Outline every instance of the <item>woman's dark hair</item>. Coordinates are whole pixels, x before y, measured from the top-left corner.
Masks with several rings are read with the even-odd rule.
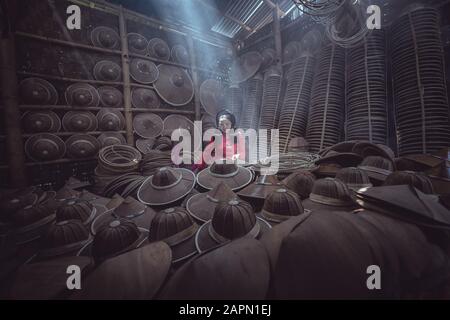
[[[221,117],[226,116],[231,123],[233,128],[234,128],[236,124],[236,120],[234,115],[230,112],[227,110],[222,110],[218,112],[216,116],[216,123],[217,127],[219,125],[219,121]]]

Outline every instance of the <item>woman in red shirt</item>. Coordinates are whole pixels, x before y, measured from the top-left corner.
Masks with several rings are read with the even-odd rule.
[[[233,114],[226,110],[221,110],[216,116],[216,123],[218,128],[222,134],[222,139],[221,143],[222,153],[221,155],[216,152],[211,152],[214,147],[217,152],[217,147],[215,140],[218,137],[213,137],[206,147],[204,148],[203,157],[203,163],[200,165],[194,166],[194,169],[200,170],[211,164],[216,160],[226,159],[231,160],[240,160],[245,161],[245,139],[241,132],[235,132],[232,134],[227,130],[234,130],[236,125],[236,120]]]

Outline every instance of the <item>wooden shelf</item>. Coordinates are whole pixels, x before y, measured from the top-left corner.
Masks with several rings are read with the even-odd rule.
[[[59,111],[57,110],[64,111],[100,111],[106,107],[81,107],[62,105],[19,105],[19,108],[25,110],[46,110]],[[156,109],[148,108],[136,108],[132,107],[131,112],[140,113],[140,112],[161,113],[168,113],[186,115],[195,115],[195,111],[187,110],[181,110],[174,108],[175,109],[161,108],[154,108]],[[126,110],[123,108],[110,108],[123,112]],[[1,111],[2,106],[0,106]]]
[[[122,82],[103,81],[87,79],[82,79],[63,77],[44,74],[31,72],[17,71],[17,74],[31,77],[35,77],[65,82],[83,83],[94,84],[110,86],[123,86],[124,83]]]
[[[84,134],[91,135],[95,136],[100,135],[103,133],[113,132],[116,133],[124,134],[127,132],[123,130],[119,130],[121,131],[100,131],[80,132],[68,132],[64,131],[56,132],[44,132],[47,133],[52,134],[61,137],[65,137],[80,134]],[[24,138],[28,138],[41,133],[23,133],[22,136]],[[4,135],[0,135],[0,139],[4,139],[7,137]]]
[[[95,157],[93,158],[89,158],[71,159],[65,158],[51,161],[35,162],[27,162],[25,165],[28,167],[40,166],[45,165],[66,164],[64,163],[86,162],[95,161],[99,160]],[[10,168],[6,165],[0,165],[0,169],[4,170]]]
[[[105,53],[122,56],[122,50],[114,50],[78,43],[71,41],[57,39],[28,33],[19,31],[17,31],[14,35],[24,38],[36,40],[43,42],[56,44],[73,48],[103,53]],[[211,73],[220,76],[226,76],[225,74],[212,70],[196,67],[198,68],[191,68],[191,66],[182,64],[172,61],[164,60],[144,55],[137,54],[133,53],[129,53],[129,56],[132,57],[150,61],[160,64],[164,64],[171,65],[186,69],[195,69],[200,71],[205,72]],[[73,81],[67,78],[63,81]],[[53,79],[56,80],[63,80],[61,79]],[[122,85],[124,84],[120,83]]]

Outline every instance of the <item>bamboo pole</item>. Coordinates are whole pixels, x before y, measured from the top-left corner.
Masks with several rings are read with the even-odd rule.
[[[18,82],[16,72],[15,49],[15,44],[13,34],[9,34],[8,37],[1,39],[0,54],[0,76],[2,87],[3,115],[3,124],[5,127],[6,135],[7,157],[10,175],[9,176],[11,187],[20,188],[27,186],[27,180],[25,166],[25,156],[20,121],[20,112],[18,106]]]
[[[187,38],[188,49],[192,68],[192,76],[194,88],[194,93],[195,115],[195,120],[200,120],[201,118],[201,105],[199,97],[199,89],[200,85],[199,83],[198,74],[195,68],[196,68],[196,55],[194,47],[194,41],[191,35],[190,34]]]
[[[280,23],[279,10],[278,5],[275,5],[275,7],[273,7],[273,29],[275,46],[276,56],[276,63],[279,70],[282,71],[282,47],[281,36]]]
[[[99,52],[104,53],[120,55],[122,51],[118,50],[114,50],[88,45],[83,44],[72,41],[63,40],[52,38],[37,35],[29,33],[17,31],[16,30],[15,34],[20,37],[37,40],[43,42],[61,45],[70,47]]]
[[[133,118],[131,110],[132,106],[131,101],[130,71],[129,62],[129,55],[127,35],[127,30],[126,21],[124,15],[123,9],[124,8],[120,7],[119,14],[119,25],[121,41],[122,55],[122,64],[123,80],[124,84],[123,86],[124,108],[126,127],[126,138],[129,145],[134,145],[133,124]]]
[[[116,86],[114,85],[121,86],[125,84],[122,82],[101,81],[97,80],[83,79],[72,78],[56,76],[38,73],[18,71],[17,74],[31,77],[35,77],[58,81],[80,83],[85,83],[103,85]]]

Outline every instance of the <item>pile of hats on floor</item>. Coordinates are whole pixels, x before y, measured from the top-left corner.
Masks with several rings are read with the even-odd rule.
[[[15,204],[9,213],[18,220],[22,216],[38,221],[48,217],[45,225],[25,247],[10,233],[9,242],[20,248],[9,255],[23,259],[10,266],[5,295],[12,298],[129,299],[266,299],[349,298],[408,298],[449,297],[450,272],[449,247],[450,212],[445,206],[445,193],[450,193],[450,181],[443,176],[435,177],[422,171],[437,173],[436,166],[445,166],[445,161],[428,160],[425,155],[396,159],[389,147],[351,140],[326,149],[313,169],[296,171],[280,181],[278,176],[257,175],[247,168],[217,161],[196,175],[190,170],[165,166],[155,169],[154,174],[144,179],[135,196],[103,198],[87,191],[85,186],[74,188],[68,184],[54,195],[53,209],[41,209],[34,195],[20,193],[10,194],[2,198],[1,205]],[[83,275],[82,290],[71,291],[66,289],[67,265],[79,265]],[[374,265],[380,268],[380,290],[369,290],[368,285],[368,267]],[[21,212],[33,209],[33,215]],[[422,172],[411,171],[420,167]],[[54,281],[48,281],[50,273]]]

